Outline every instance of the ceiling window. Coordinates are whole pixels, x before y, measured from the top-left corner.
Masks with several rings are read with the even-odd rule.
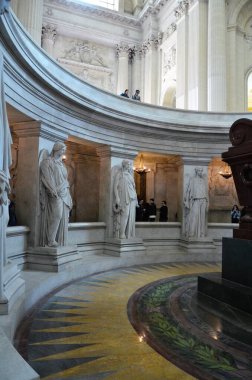
[[[113,10],[118,11],[118,1],[120,0],[78,0],[78,2],[83,3],[85,3],[96,6],[99,6]]]

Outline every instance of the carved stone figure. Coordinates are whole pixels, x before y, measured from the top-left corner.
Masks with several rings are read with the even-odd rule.
[[[67,171],[63,162],[62,157],[65,152],[66,148],[64,144],[60,142],[56,142],[53,147],[51,154],[49,155],[47,150],[43,149],[40,154],[40,198],[41,216],[40,239],[40,246],[47,246],[51,247],[66,246],[67,244],[68,225],[69,213],[72,206],[72,201],[69,189],[69,185],[67,177]]]
[[[104,66],[103,58],[99,55],[97,51],[97,47],[95,45],[91,45],[86,41],[84,42],[75,42],[75,45],[65,52],[65,54],[64,58],[75,60],[80,62],[84,62],[93,65],[97,65]]]
[[[184,200],[185,214],[185,228],[184,232],[186,237],[193,237],[198,238],[203,237],[207,235],[207,221],[208,199],[208,194],[207,183],[203,174],[203,168],[197,167],[195,170],[195,175],[190,178],[187,187]]]
[[[137,201],[137,196],[135,188],[135,184],[134,180],[133,173],[130,162],[127,160],[123,160],[121,167],[116,173],[114,179],[113,191],[114,195],[113,209],[114,215],[114,237],[122,239],[135,237],[135,217]]]

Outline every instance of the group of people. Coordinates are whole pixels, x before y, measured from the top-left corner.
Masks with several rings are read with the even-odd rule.
[[[136,209],[136,221],[146,221],[153,222],[156,220],[157,212],[157,208],[153,198],[151,198],[148,204],[142,198],[138,203]],[[161,201],[161,206],[159,210],[159,221],[162,222],[167,222],[168,220],[168,208],[166,204],[166,201]]]
[[[140,94],[140,90],[136,90],[134,95],[132,95],[132,99],[134,100],[141,101]],[[128,89],[124,89],[126,90],[122,93],[120,95],[127,98],[130,98],[129,94],[129,90]]]

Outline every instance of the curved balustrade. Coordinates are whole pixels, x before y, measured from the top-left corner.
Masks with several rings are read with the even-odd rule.
[[[241,117],[250,117],[250,114],[233,114],[209,113],[170,109],[132,101],[106,92],[84,82],[64,69],[33,42],[11,11],[3,14],[0,20],[0,27],[1,49],[4,53],[6,98],[11,105],[35,120],[39,120],[60,133],[77,137],[123,149],[131,147],[131,149],[173,154],[186,154],[190,155],[203,154],[209,156],[218,155],[225,149],[228,142],[228,130],[233,121]]]

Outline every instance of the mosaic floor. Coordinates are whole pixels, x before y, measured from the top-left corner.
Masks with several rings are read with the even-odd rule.
[[[96,380],[104,379],[109,380],[169,380],[214,379],[219,377],[207,377],[209,373],[200,375],[200,370],[195,371],[194,364],[190,365],[191,356],[187,354],[187,359],[178,360],[177,348],[173,347],[175,355],[171,355],[172,350],[167,354],[154,344],[155,336],[151,346],[148,337],[141,339],[141,331],[136,332],[143,321],[134,321],[132,315],[135,302],[134,297],[139,297],[142,291],[139,289],[161,280],[161,284],[175,276],[184,276],[191,281],[196,278],[195,274],[220,271],[220,266],[211,264],[192,264],[163,264],[140,266],[115,270],[91,276],[71,284],[54,294],[34,309],[32,315],[25,320],[18,334],[19,340],[18,349],[31,366],[39,373],[42,379]],[[173,310],[173,314],[178,315],[177,322],[183,326],[187,324],[187,319],[193,322],[192,309],[188,308],[186,293],[181,299],[187,318],[182,319],[181,314]],[[198,338],[202,335],[201,329],[193,328],[192,337],[186,336],[190,350],[191,339]],[[250,377],[237,377],[237,379],[250,379]],[[190,292],[191,286],[184,284]],[[202,328],[206,330],[206,324],[202,323]],[[208,330],[213,332],[213,326]],[[209,335],[208,339],[215,339]]]

